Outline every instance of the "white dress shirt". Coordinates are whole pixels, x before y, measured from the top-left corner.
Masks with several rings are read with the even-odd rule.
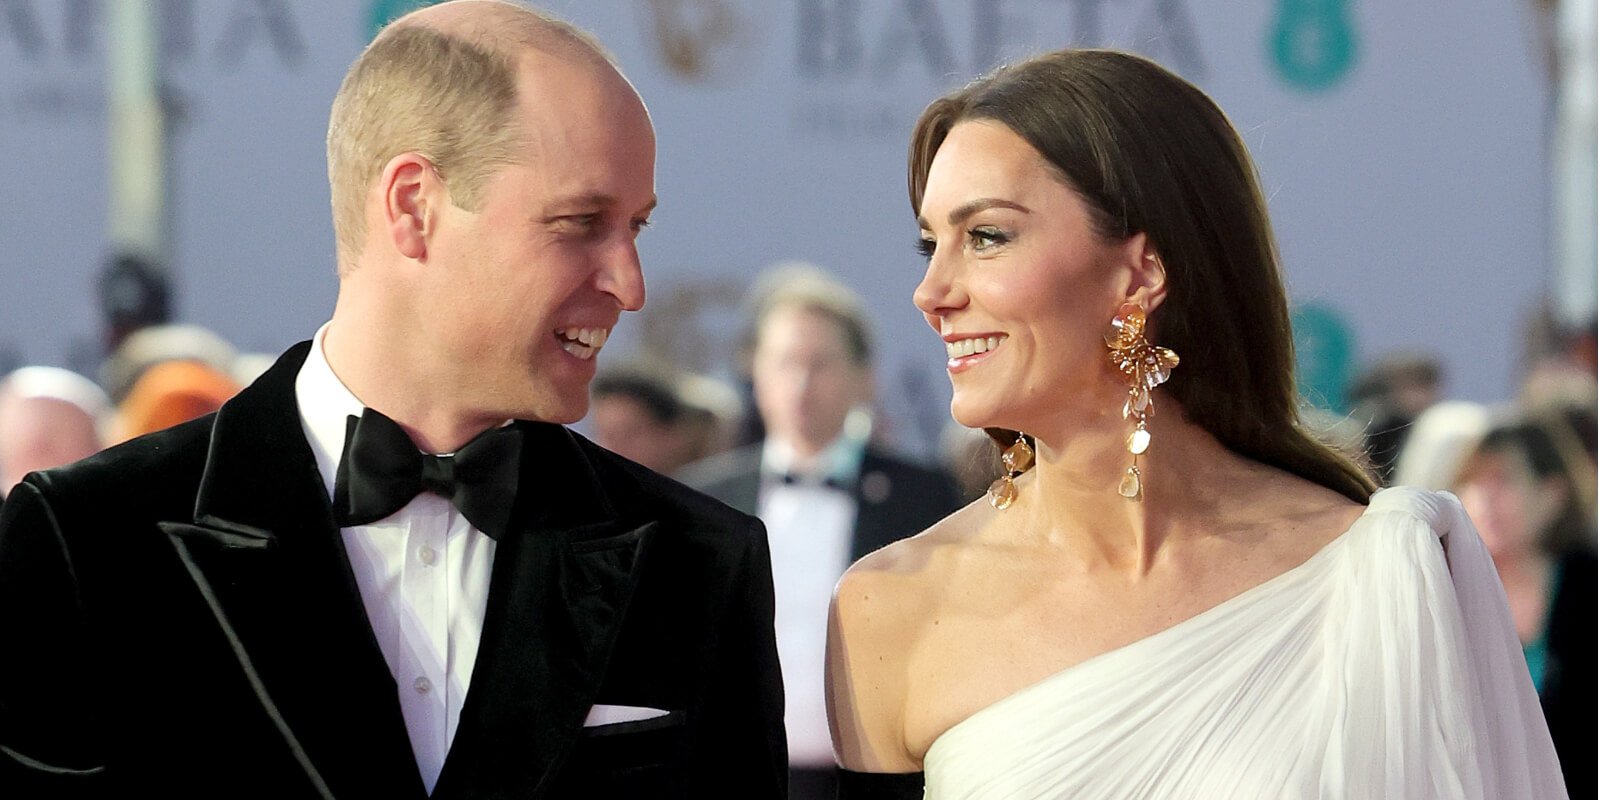
[[[372,524],[341,528],[341,534],[373,632],[397,684],[398,697],[415,757],[427,791],[432,793],[455,733],[479,647],[496,542],[470,525],[446,499],[425,491],[396,513]],[[365,408],[332,371],[322,351],[326,325],[319,330],[296,382],[296,394],[303,427],[330,498],[343,451],[348,416],[360,416]]]
[[[844,435],[804,465],[786,444],[769,438],[762,449],[763,478],[757,514],[766,526],[770,543],[775,597],[775,628],[786,699],[785,720],[791,764],[798,767],[829,767],[834,761],[826,713],[824,682],[827,612],[834,586],[849,565],[857,505],[850,490],[827,486],[825,479],[845,488],[856,484],[864,449],[860,442]],[[787,474],[798,478],[787,484],[778,477]]]

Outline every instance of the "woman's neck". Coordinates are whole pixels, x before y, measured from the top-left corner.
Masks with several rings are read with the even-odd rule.
[[[1148,574],[1172,538],[1197,529],[1184,521],[1214,516],[1221,497],[1259,468],[1225,448],[1205,430],[1185,419],[1177,405],[1169,403],[1146,423],[1152,438],[1148,451],[1137,458],[1141,485],[1141,499],[1128,499],[1118,489],[1134,459],[1125,446],[1134,424],[1121,418],[1115,407],[1107,414],[1035,435],[1036,465],[1019,498],[1024,525],[1077,555],[1086,569],[1108,568],[1138,576]]]

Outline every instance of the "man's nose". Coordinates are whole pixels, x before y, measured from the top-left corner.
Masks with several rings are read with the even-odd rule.
[[[598,279],[598,288],[616,299],[620,308],[625,311],[639,311],[646,301],[646,292],[642,269],[636,245],[630,240],[618,244],[602,266]]]

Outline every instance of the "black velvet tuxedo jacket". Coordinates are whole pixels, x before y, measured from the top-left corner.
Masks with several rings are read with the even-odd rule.
[[[864,454],[858,479],[849,489],[857,505],[857,514],[851,542],[851,561],[856,560],[899,539],[918,533],[942,519],[962,505],[955,484],[945,473],[923,467],[869,447]],[[688,467],[681,477],[686,483],[747,514],[757,514],[761,480],[761,445],[753,445],[710,458]]]
[[[310,343],[302,343],[215,415],[137,440],[74,466],[28,476],[0,509],[0,798],[369,798],[413,800],[424,795],[389,669],[375,641],[297,411],[293,384]],[[765,534],[759,522],[626,461],[555,425],[521,423],[527,436],[513,524],[497,545],[479,654],[455,737],[433,795],[438,798],[783,797],[786,764],[781,683],[772,627],[773,595]],[[595,703],[666,709],[666,717],[585,728],[586,713]]]

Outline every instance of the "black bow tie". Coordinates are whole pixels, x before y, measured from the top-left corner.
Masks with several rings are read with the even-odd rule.
[[[441,456],[422,454],[402,428],[386,416],[369,408],[359,417],[348,417],[344,454],[337,471],[333,502],[335,518],[341,528],[369,524],[399,511],[422,491],[430,491],[449,500],[471,525],[497,541],[507,528],[519,481],[522,431],[515,425],[488,430],[471,440],[453,455]]]
[[[795,472],[775,472],[771,474],[772,479],[785,485],[805,485],[820,486],[830,489],[849,492],[850,488],[846,481],[836,477],[827,477],[820,480],[804,474]]]

